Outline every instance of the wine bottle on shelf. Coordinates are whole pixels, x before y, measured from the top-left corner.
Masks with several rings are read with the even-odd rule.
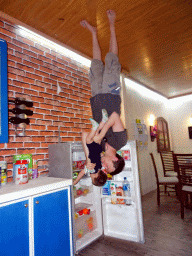
[[[10,123],[17,124],[24,123],[29,124],[30,122],[30,120],[28,118],[24,119],[16,117],[11,117],[9,120]]]
[[[22,105],[23,104],[28,107],[33,107],[33,102],[19,99],[19,98],[14,99],[16,100],[9,100],[9,102],[11,102],[15,104],[16,105]]]
[[[8,110],[14,114],[25,114],[31,116],[33,115],[33,111],[31,110],[16,108],[12,108],[14,109],[10,109]]]

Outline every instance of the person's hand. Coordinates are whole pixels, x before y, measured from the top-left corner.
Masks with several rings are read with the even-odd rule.
[[[88,168],[86,169],[93,170],[95,168],[96,164],[91,163],[87,163],[86,167]]]
[[[97,136],[96,134],[93,139],[94,142],[98,144],[102,143],[101,142],[101,138],[99,132]]]

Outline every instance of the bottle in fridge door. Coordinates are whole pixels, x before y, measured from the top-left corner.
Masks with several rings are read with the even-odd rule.
[[[131,197],[130,186],[130,184],[128,180],[127,181],[127,177],[124,177],[123,186],[124,196],[127,197]],[[127,198],[125,200],[125,204],[130,205],[131,204],[131,200]]]

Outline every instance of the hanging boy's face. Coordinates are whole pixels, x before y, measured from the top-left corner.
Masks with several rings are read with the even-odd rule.
[[[114,164],[113,162],[118,160],[119,159],[115,156],[110,156],[106,154],[101,153],[101,158],[102,166],[106,168],[108,173],[110,173],[114,171],[115,169]]]

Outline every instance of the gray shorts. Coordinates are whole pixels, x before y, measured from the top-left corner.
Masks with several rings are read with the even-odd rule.
[[[120,78],[121,66],[119,62],[118,56],[111,52],[110,52],[106,54],[105,63],[105,68],[102,61],[95,59],[92,60],[89,74],[89,78],[91,86],[92,96],[93,97],[98,94],[109,93],[119,95],[120,93]]]

